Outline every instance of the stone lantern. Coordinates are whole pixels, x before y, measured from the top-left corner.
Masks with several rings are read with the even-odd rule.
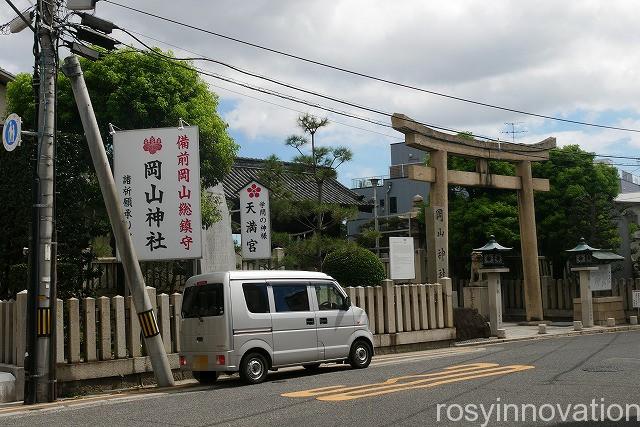
[[[481,248],[474,249],[475,252],[480,252],[482,256],[481,260],[483,269],[492,268],[490,269],[501,268],[505,268],[503,253],[513,250],[512,248],[508,248],[501,245],[495,240],[495,236],[491,235],[488,242]]]
[[[482,266],[479,272],[487,275],[489,303],[489,314],[491,334],[498,337],[498,331],[502,325],[502,304],[500,274],[510,271],[504,264],[504,253],[512,249],[503,246],[496,242],[495,236],[491,235],[488,242],[481,248],[474,249],[474,251],[480,253],[482,258],[481,260]]]
[[[592,291],[597,290],[607,290],[611,289],[611,269],[610,264],[615,261],[623,260],[625,258],[607,250],[594,248],[588,245],[583,237],[574,248],[565,251],[570,254],[571,271],[579,272],[580,276],[580,300],[581,304],[582,323],[584,327],[594,327],[593,308],[593,302]]]

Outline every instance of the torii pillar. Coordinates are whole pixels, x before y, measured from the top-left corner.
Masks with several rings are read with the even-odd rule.
[[[406,116],[397,113],[392,116],[393,128],[405,134],[405,145],[430,152],[430,167],[418,165],[410,165],[408,169],[408,178],[432,183],[430,194],[430,208],[442,208],[442,220],[432,229],[428,230],[427,241],[427,268],[429,281],[433,283],[445,272],[448,277],[448,184],[454,185],[517,190],[518,196],[519,219],[523,267],[525,304],[527,321],[543,320],[542,296],[538,260],[534,199],[534,191],[549,191],[549,181],[545,179],[533,178],[531,172],[531,162],[549,160],[549,150],[556,147],[555,138],[548,138],[541,142],[527,145],[504,142],[490,142],[439,132],[417,123]],[[446,157],[450,154],[476,159],[476,172],[448,170]],[[516,176],[507,176],[491,174],[488,169],[488,160],[501,160],[516,163]],[[427,215],[435,215],[431,210]]]

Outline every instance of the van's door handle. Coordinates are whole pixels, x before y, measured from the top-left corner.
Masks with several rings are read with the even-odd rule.
[[[306,324],[309,325],[313,325],[315,323],[314,318],[306,318]]]
[[[320,324],[328,324],[328,319],[326,318],[320,318],[319,321]]]

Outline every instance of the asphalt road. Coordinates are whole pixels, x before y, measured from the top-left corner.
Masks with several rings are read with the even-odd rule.
[[[479,347],[454,348],[377,357],[367,370],[353,370],[341,365],[325,365],[316,374],[295,368],[270,374],[266,383],[246,387],[235,377],[221,379],[214,387],[190,386],[168,392],[130,394],[114,399],[91,399],[51,406],[46,409],[28,413],[0,412],[0,426],[147,426],[151,425],[186,426],[410,426],[421,425],[464,426],[561,425],[563,414],[567,421],[577,421],[566,425],[640,425],[637,406],[631,406],[628,414],[632,421],[624,422],[627,405],[640,405],[640,332],[625,332],[508,343]],[[617,419],[622,414],[622,422],[579,422],[586,419]]]

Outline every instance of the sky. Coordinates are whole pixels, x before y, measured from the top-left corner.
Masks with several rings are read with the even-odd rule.
[[[617,127],[640,129],[640,55],[635,52],[640,41],[636,1],[477,0],[417,1],[339,0],[330,1],[294,0],[196,1],[118,0],[116,2],[220,34],[331,65],[454,96],[538,114]],[[601,154],[640,157],[640,132],[628,132],[576,125],[469,104],[355,76],[248,46],[141,14],[104,1],[98,1],[95,14],[137,34],[148,44],[171,50],[178,56],[206,56],[286,83],[386,113],[399,112],[421,122],[495,138],[511,140],[509,123],[515,123],[517,143],[536,143],[552,135],[560,146],[578,143],[583,149]],[[298,153],[283,144],[288,135],[300,133],[295,118],[306,112],[330,119],[330,125],[316,134],[319,145],[346,146],[354,152],[353,160],[339,168],[339,179],[349,187],[354,178],[387,175],[390,161],[389,144],[403,141],[403,135],[391,129],[389,117],[302,93],[207,62],[195,62],[202,69],[387,125],[381,126],[274,97],[210,77],[204,77],[220,98],[219,111],[240,149],[240,156],[262,158],[275,154],[287,161]],[[32,71],[31,32],[26,30],[18,34],[0,35],[0,67],[14,73]],[[640,161],[617,159],[621,169],[640,175]],[[16,16],[4,1],[0,5],[0,25]],[[112,34],[120,41],[142,47],[118,29]],[[30,6],[31,0],[13,0],[19,10]]]

